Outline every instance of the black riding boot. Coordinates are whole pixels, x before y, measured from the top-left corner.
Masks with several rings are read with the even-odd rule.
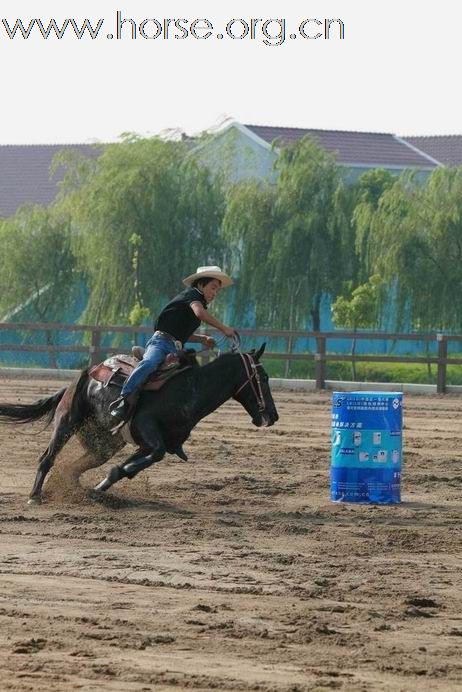
[[[116,425],[111,430],[111,432],[117,432],[131,417],[135,409],[139,396],[139,392],[137,391],[125,396],[121,396],[111,403],[109,407],[110,413]]]

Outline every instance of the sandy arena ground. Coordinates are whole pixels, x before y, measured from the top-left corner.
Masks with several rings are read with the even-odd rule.
[[[160,691],[165,690],[244,690],[300,692],[307,690],[462,690],[462,572],[461,568],[462,398],[405,396],[405,463],[400,507],[335,505],[329,499],[330,430],[330,395],[274,392],[281,419],[272,429],[255,430],[239,405],[231,402],[200,424],[185,447],[191,458],[186,464],[170,456],[132,481],[121,481],[101,504],[86,496],[72,505],[56,477],[80,454],[76,441],[63,452],[49,483],[47,504],[29,507],[26,503],[35,473],[36,459],[46,446],[49,434],[38,425],[22,427],[0,426],[0,690],[63,692],[70,690]],[[31,401],[60,389],[59,381],[0,380],[0,400]],[[108,466],[88,472],[81,481],[87,488],[103,476]]]

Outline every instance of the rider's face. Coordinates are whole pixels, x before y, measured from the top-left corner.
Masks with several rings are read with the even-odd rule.
[[[214,279],[207,283],[202,289],[206,302],[208,303],[212,302],[217,295],[221,288],[221,283],[218,279]]]

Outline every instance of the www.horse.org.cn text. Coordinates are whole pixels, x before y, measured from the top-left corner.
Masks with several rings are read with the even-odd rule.
[[[25,40],[35,37],[47,40],[60,40],[66,37],[88,40],[104,39],[109,40],[166,40],[183,41],[188,39],[202,41],[206,40],[217,41],[229,40],[238,41],[255,41],[266,46],[280,46],[289,41],[300,39],[307,41],[320,40],[343,40],[345,36],[345,22],[338,18],[304,18],[296,22],[289,22],[283,18],[231,18],[223,25],[205,18],[188,19],[184,18],[147,18],[140,20],[125,16],[119,9],[112,20],[104,18],[94,19],[83,19],[67,18],[59,20],[53,18],[45,20],[38,18],[1,19],[0,39]]]

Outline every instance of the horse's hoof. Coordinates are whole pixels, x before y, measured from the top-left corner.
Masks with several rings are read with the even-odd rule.
[[[109,482],[107,478],[106,478],[98,484],[92,489],[92,493],[94,497],[96,497],[104,492],[111,487],[112,483]]]
[[[104,493],[94,488],[88,490],[88,495],[89,499],[96,501],[100,501],[103,497]]]
[[[94,492],[104,492],[108,489],[115,483],[125,476],[118,466],[114,466],[109,472],[107,477],[93,488]]]
[[[28,505],[40,505],[42,504],[42,500],[40,496],[32,496],[34,497],[30,497],[27,502]]]

